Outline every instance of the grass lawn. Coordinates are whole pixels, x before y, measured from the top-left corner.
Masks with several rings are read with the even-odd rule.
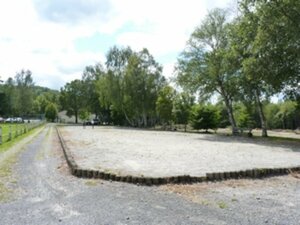
[[[29,131],[36,127],[44,123],[38,122],[37,122],[35,123],[26,123],[12,124],[0,124],[1,131],[0,140],[0,147],[1,149],[1,145],[5,144],[8,142],[10,142],[16,139],[20,136],[25,134]]]
[[[4,143],[17,137],[26,132],[27,132],[28,129],[27,124],[1,124],[0,126],[2,129],[2,143]]]

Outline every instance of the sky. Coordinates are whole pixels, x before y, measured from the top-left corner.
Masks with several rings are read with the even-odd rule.
[[[31,70],[33,79],[36,85],[47,87],[58,90],[67,83],[75,79],[80,79],[85,66],[94,65],[98,62],[105,64],[105,56],[109,49],[115,45],[121,47],[130,46],[133,50],[139,51],[146,47],[154,57],[156,61],[163,66],[163,75],[169,78],[173,76],[173,70],[177,57],[184,48],[186,43],[194,29],[200,25],[207,12],[216,7],[233,10],[235,0],[100,0],[1,0],[0,5],[0,76],[2,80],[12,77],[22,69]]]

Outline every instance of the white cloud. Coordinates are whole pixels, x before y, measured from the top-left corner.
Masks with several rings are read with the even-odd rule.
[[[100,0],[12,0],[8,1],[1,1],[0,6],[0,75],[4,80],[13,75],[22,68],[29,69],[33,72],[34,81],[38,84],[58,89],[67,82],[80,77],[84,67],[100,61],[104,62],[104,56],[106,52],[95,53],[87,51],[79,53],[74,46],[74,41],[79,38],[91,36],[97,32],[101,34],[111,35],[118,45],[128,45],[137,50],[147,47],[158,61],[167,55],[176,54],[182,50],[190,34],[203,18],[207,12],[208,8],[218,5],[223,7],[227,1],[213,1],[215,5],[209,5],[212,1],[187,0],[183,1],[159,0],[144,1],[136,0]],[[176,58],[169,57],[168,61],[164,60],[164,74],[169,77]],[[126,30],[129,23],[131,30]]]

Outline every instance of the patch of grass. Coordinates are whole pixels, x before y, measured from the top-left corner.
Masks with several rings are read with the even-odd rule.
[[[234,198],[232,198],[231,201],[234,202],[238,202],[238,199]]]
[[[268,136],[270,137],[265,138],[267,139],[275,142],[287,142],[300,143],[300,139],[296,138],[282,137]]]
[[[89,180],[85,182],[85,185],[90,186],[97,186],[98,182],[99,181],[93,180]]]
[[[220,207],[218,208],[224,209],[228,207],[225,202],[221,201],[220,201],[216,204]]]
[[[12,191],[6,187],[6,185],[4,183],[0,182],[0,204],[1,202],[5,202],[9,201]]]
[[[35,132],[36,128],[34,129],[33,129],[22,135],[17,137],[18,138],[15,138],[8,142],[6,142],[0,145],[0,153],[7,151],[7,150],[23,139],[29,136]]]
[[[211,204],[207,201],[207,200],[203,200],[199,203],[202,205],[207,206]]]
[[[2,163],[0,166],[0,202],[7,202],[12,196],[13,192],[9,187],[10,184],[16,184],[17,182],[16,180],[11,177],[12,173],[12,168],[15,163],[16,163],[18,154],[17,153],[9,157],[4,161]]]
[[[11,186],[15,186],[17,183],[16,179],[12,176],[13,172],[13,167],[14,165],[17,161],[19,153],[25,148],[20,147],[16,151],[9,155],[1,161],[0,166],[0,202],[8,202],[12,197],[13,199],[13,193],[14,193]],[[25,134],[16,138],[9,142],[0,145],[0,153],[2,153],[8,150],[20,141],[25,138],[33,134],[36,130],[36,128]],[[39,133],[38,131],[37,134]]]
[[[28,129],[27,124],[15,124],[11,123],[13,124],[1,124],[0,126],[2,129],[2,139],[3,143],[4,143],[13,139],[27,132]],[[11,136],[9,136],[10,130],[11,132]]]

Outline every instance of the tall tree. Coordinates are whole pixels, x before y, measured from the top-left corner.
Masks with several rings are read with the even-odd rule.
[[[102,77],[105,75],[105,71],[103,67],[100,63],[98,63],[94,66],[87,66],[84,71],[82,76],[83,94],[85,96],[86,102],[86,108],[89,112],[94,113],[96,117],[100,117],[101,116],[99,115],[103,113],[103,109],[101,106],[99,102],[99,94],[97,91],[97,81]]]
[[[32,74],[30,70],[24,71],[26,70],[21,70],[20,72],[16,74],[15,78],[17,87],[17,111],[19,115],[29,115],[32,113],[33,103],[33,90],[34,82],[33,84]]]
[[[194,105],[194,101],[195,99],[193,96],[186,92],[183,92],[176,95],[174,101],[172,113],[175,120],[175,123],[184,125],[184,130],[186,131],[191,111],[192,106]]]
[[[53,122],[54,122],[58,115],[58,111],[56,105],[53,103],[49,103],[46,108],[45,111],[45,116],[48,121]]]
[[[161,120],[164,124],[169,124],[172,120],[172,112],[174,100],[176,93],[174,89],[170,86],[166,86],[162,88],[162,89],[159,93],[156,103],[156,110]]]
[[[107,60],[106,64],[108,70],[106,74],[97,81],[97,89],[100,102],[103,107],[109,108],[114,118],[117,119],[118,123],[122,122],[122,117],[130,126],[145,126],[152,125],[155,117],[155,105],[158,93],[158,92],[165,83],[165,79],[161,74],[162,70],[161,66],[157,63],[146,48],[139,52],[134,52],[129,48],[121,48],[113,47],[107,55]]]
[[[242,80],[241,85],[248,96],[253,96],[257,106],[260,117],[262,130],[262,136],[267,136],[267,123],[263,109],[262,100],[268,96],[282,91],[285,85],[294,86],[298,86],[300,67],[300,59],[299,55],[300,45],[299,39],[300,25],[294,21],[299,21],[299,15],[300,6],[299,2],[290,0],[284,1],[248,0],[244,0],[240,2],[241,15],[238,19],[236,28],[234,31],[234,37],[235,41],[234,48],[238,54],[240,60],[242,75]]]
[[[67,115],[70,116],[75,116],[75,121],[76,125],[78,123],[79,111],[82,108],[84,108],[86,100],[85,101],[82,81],[80,80],[75,80],[71,82],[66,84],[61,90],[60,101],[63,108],[63,109],[67,110]]]
[[[230,53],[230,41],[228,37],[229,27],[228,23],[226,21],[226,14],[224,10],[216,9],[211,11],[202,24],[193,32],[185,49],[178,60],[177,71],[177,83],[185,89],[195,92],[200,92],[200,95],[208,95],[210,96],[216,93],[220,94],[225,104],[232,129],[233,134],[237,133],[237,127],[233,112],[232,104],[235,95],[238,91],[237,84],[238,78],[238,74],[236,70],[234,57]]]
[[[101,91],[100,96],[105,104],[111,105],[109,107],[115,111],[122,112],[125,116],[128,122],[131,123],[129,118],[126,113],[125,109],[124,100],[124,79],[126,68],[128,64],[128,61],[133,52],[130,47],[124,48],[118,48],[117,46],[113,46],[108,52],[106,56],[107,77],[100,83],[104,88],[99,91]]]
[[[159,90],[161,89],[165,82],[165,81],[161,74],[162,70],[161,66],[157,63],[147,49],[143,49],[142,51],[132,54],[129,59],[125,74],[124,81],[124,98],[125,108],[127,115],[131,115],[131,117],[135,122],[139,126],[148,126],[148,120],[152,121],[156,117],[155,110],[156,99],[157,99]]]

